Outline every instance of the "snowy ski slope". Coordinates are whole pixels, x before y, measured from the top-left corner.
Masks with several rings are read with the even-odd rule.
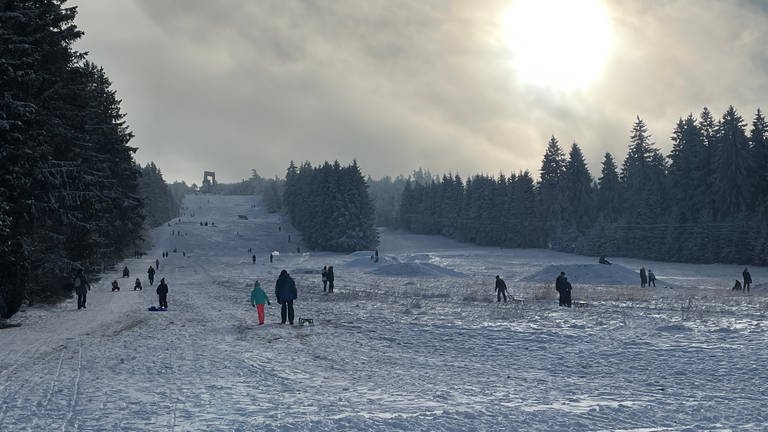
[[[77,311],[74,299],[58,306],[25,308],[10,321],[23,325],[0,331],[0,431],[24,431],[617,431],[767,430],[768,426],[768,337],[766,333],[768,268],[749,268],[757,285],[750,295],[728,291],[743,266],[660,263],[609,257],[614,266],[599,266],[596,259],[541,250],[513,250],[465,245],[444,238],[383,231],[379,264],[370,262],[371,251],[343,254],[308,252],[289,224],[264,209],[255,197],[187,196],[183,218],[153,231],[154,247],[145,260],[127,259],[131,278],[120,278],[121,264],[92,286],[87,310]],[[282,268],[292,274],[298,284],[297,316],[313,318],[315,326],[281,326],[276,301],[267,310],[267,325],[258,326],[255,311],[248,303],[252,282],[258,278],[273,300],[275,279]],[[586,308],[558,309],[552,284],[559,268],[573,273],[574,298],[589,303]],[[157,300],[145,270],[158,257],[161,262],[156,281],[165,276],[170,288],[168,312],[147,312]],[[495,303],[493,280],[499,273],[521,303]],[[653,268],[659,280],[657,288],[643,289],[632,278],[641,265]],[[319,272],[323,265],[335,266],[336,294],[323,295]],[[131,291],[136,276],[143,278],[144,292]],[[123,290],[112,294],[109,283],[117,278]],[[162,251],[175,249],[168,259],[160,258]],[[269,251],[281,252],[270,265]],[[215,222],[215,226],[200,226],[199,221]],[[250,247],[258,259],[252,264]]]

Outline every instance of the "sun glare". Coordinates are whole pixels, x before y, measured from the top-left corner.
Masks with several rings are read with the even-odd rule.
[[[532,85],[566,91],[584,89],[599,80],[613,45],[613,35],[607,10],[601,0],[516,0],[504,14],[502,24],[505,41],[512,53],[514,68],[518,77],[523,82]]]

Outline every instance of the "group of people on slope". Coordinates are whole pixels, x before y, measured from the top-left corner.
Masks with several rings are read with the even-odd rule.
[[[555,288],[559,295],[559,306],[572,307],[572,301],[571,296],[572,286],[565,275],[565,272],[561,272],[559,276],[556,279]],[[495,276],[495,290],[497,297],[497,302],[501,302],[503,297],[504,303],[507,303],[507,294],[508,288],[504,280],[498,275]]]
[[[732,289],[734,291],[743,291],[749,293],[751,284],[752,284],[752,280],[751,275],[747,268],[745,267],[742,273],[743,280],[743,284],[737,279]]]
[[[297,298],[297,290],[295,282],[286,270],[282,270],[275,284],[275,296],[278,302],[281,306],[281,324],[288,322],[293,325],[295,316],[293,303]],[[271,305],[267,295],[262,288],[259,281],[257,279],[251,292],[251,305],[257,309],[259,325],[264,324],[265,318],[265,304]]]
[[[641,287],[647,287],[645,286],[652,287],[650,286],[656,287],[655,283],[656,277],[652,270],[653,269],[648,268],[647,272],[643,266],[640,270],[640,275]]]
[[[87,295],[91,288],[89,283],[82,269],[78,269],[73,280],[73,283],[78,300],[78,309],[86,309]],[[156,290],[158,297],[159,306],[162,308],[168,308],[167,300],[168,286],[164,278],[161,278],[160,282]],[[153,285],[156,271],[154,267],[150,265],[147,272],[150,285]],[[111,292],[120,292],[120,286],[116,279],[111,282]],[[138,290],[143,292],[143,287],[140,279],[136,278],[134,286],[134,291]],[[129,270],[126,265],[123,270],[124,277],[130,274]],[[156,260],[155,265],[159,266],[159,260]]]

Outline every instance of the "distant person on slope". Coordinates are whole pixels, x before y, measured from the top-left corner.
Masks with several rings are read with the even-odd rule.
[[[136,278],[134,287],[134,291],[137,290],[143,290],[142,284],[139,278]]]
[[[111,283],[112,291],[113,292],[120,291],[120,288],[118,283],[117,280],[113,280],[112,285]]]
[[[335,277],[334,273],[333,266],[329,266],[327,271],[328,289],[328,293],[333,293],[334,289],[334,283]]]
[[[78,299],[78,309],[86,309],[87,292],[90,291],[90,286],[84,274],[82,269],[78,269],[73,282]]]
[[[321,277],[323,285],[323,292],[326,292],[328,282],[327,273],[327,266],[324,266],[321,272]]]
[[[294,320],[294,311],[293,302],[297,297],[297,289],[295,283],[286,270],[282,270],[276,282],[275,289],[275,295],[278,302],[281,306],[281,324],[285,324],[287,318],[288,322],[293,326]]]
[[[640,272],[641,287],[643,287],[644,288],[647,284],[647,276],[646,271],[644,267],[641,267]]]
[[[563,306],[571,307],[572,305],[571,295],[572,287],[571,283],[567,279],[567,277],[563,276],[562,283],[563,286],[561,295]]]
[[[734,286],[732,287],[732,291],[741,291],[742,289],[742,285],[740,281],[738,280],[736,280]]]
[[[150,285],[153,285],[155,272],[155,269],[150,265],[147,271],[148,275],[148,279],[150,283]]]
[[[500,276],[496,274],[495,283],[495,290],[497,293],[497,302],[501,302],[502,295],[504,299],[504,303],[507,303],[507,287],[504,280],[500,278]]]
[[[259,281],[255,281],[253,290],[251,292],[251,305],[257,309],[259,325],[264,325],[265,315],[264,305],[270,303],[266,294],[261,287]]]
[[[161,278],[160,282],[156,290],[159,298],[159,307],[168,309],[167,297],[168,291],[168,286],[166,283],[164,278]]]
[[[750,273],[746,267],[745,268],[742,274],[743,276],[743,289],[747,292],[751,291],[750,290],[750,286],[752,282],[752,279]]]
[[[130,277],[129,276],[130,272],[127,266],[124,266],[123,272],[122,274],[124,278]]]
[[[563,306],[565,305],[564,300],[564,288],[565,272],[561,272],[557,278],[556,279],[555,288],[558,293],[559,297],[559,306]]]
[[[652,287],[650,286],[656,287],[655,283],[656,279],[655,275],[652,270],[652,269],[649,268],[647,273],[648,279],[648,287]]]

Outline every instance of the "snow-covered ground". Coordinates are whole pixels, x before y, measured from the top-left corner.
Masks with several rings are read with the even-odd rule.
[[[640,431],[765,430],[768,420],[764,404],[768,401],[767,268],[749,268],[757,286],[749,295],[728,290],[744,267],[664,263],[611,257],[612,266],[596,264],[597,259],[542,250],[514,250],[463,245],[444,238],[383,231],[379,263],[371,263],[369,251],[346,255],[305,251],[298,234],[277,215],[267,214],[254,197],[187,196],[184,217],[154,231],[154,248],[145,260],[128,259],[131,278],[120,278],[121,265],[92,286],[87,310],[77,311],[75,299],[54,307],[25,308],[10,320],[23,325],[0,331],[0,431],[390,431],[609,430]],[[298,284],[297,316],[314,319],[314,326],[280,325],[277,302],[267,309],[267,324],[259,327],[248,301],[253,280],[260,280],[273,299],[274,282],[281,269],[288,269]],[[157,278],[166,277],[170,288],[168,313],[146,311],[157,299],[146,278],[146,269],[157,257],[161,262]],[[586,308],[558,308],[552,284],[561,268],[571,277],[575,299],[588,302]],[[496,273],[504,277],[518,303],[496,304],[492,285]],[[335,266],[336,294],[323,295],[319,272],[323,265]],[[639,289],[639,266],[651,267],[658,277],[657,288]],[[136,276],[141,276],[145,291],[131,291]],[[112,294],[108,284],[117,278],[123,290]],[[270,265],[269,251],[281,252]],[[166,260],[161,252],[174,250]]]

